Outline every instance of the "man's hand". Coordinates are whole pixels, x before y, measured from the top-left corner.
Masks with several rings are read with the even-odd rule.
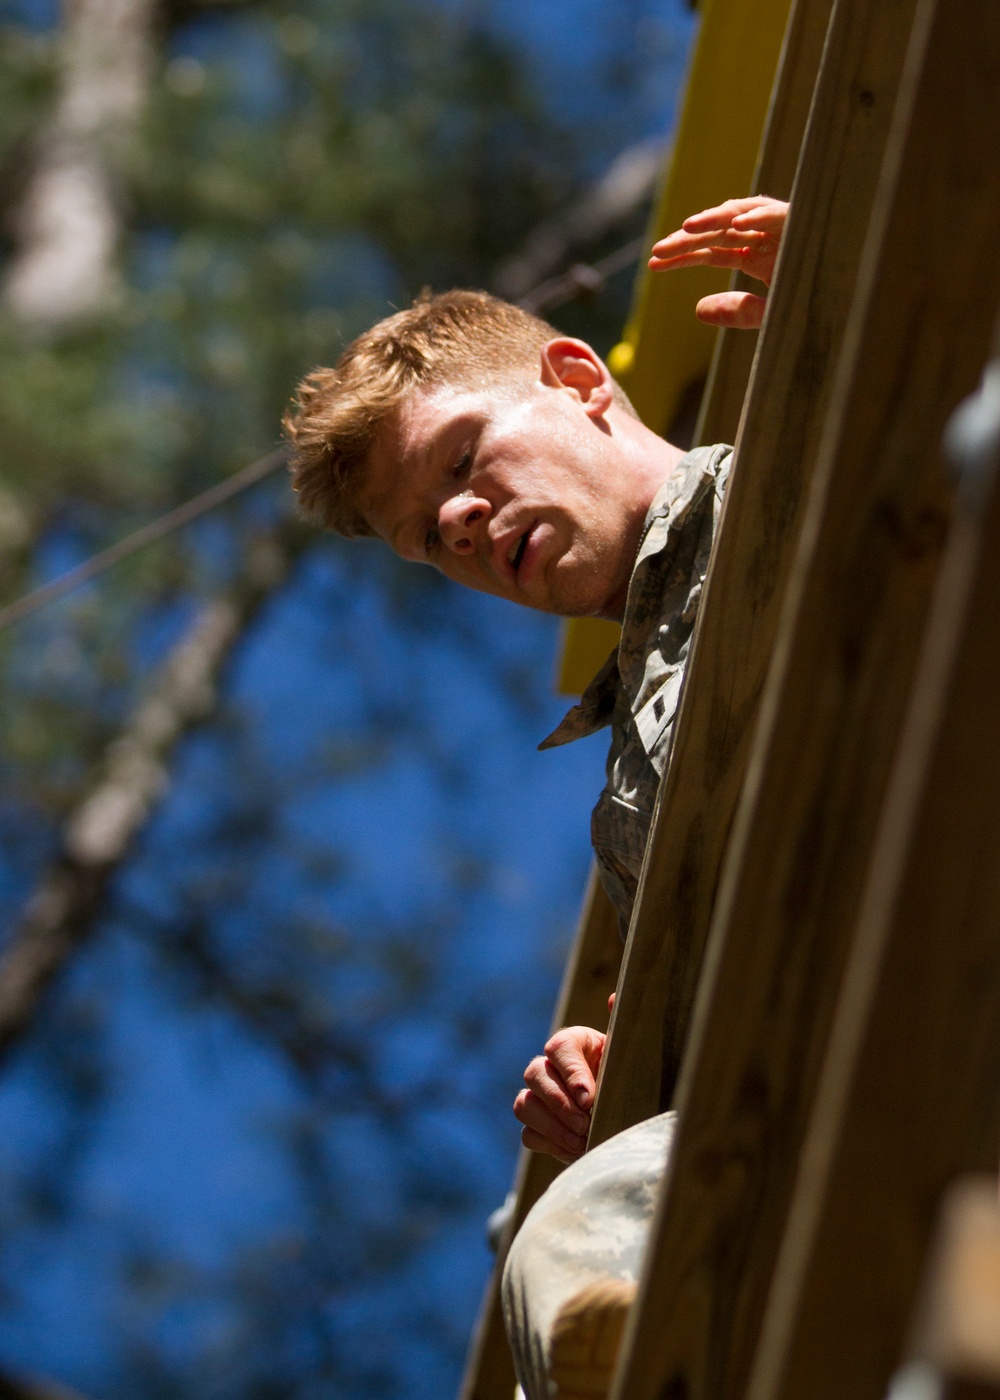
[[[788,209],[786,203],[762,195],[730,201],[686,219],[682,228],[654,244],[648,266],[655,270],[700,266],[740,269],[769,287]],[[703,298],[696,307],[698,318],[710,324],[748,329],[758,328],[762,323],[766,299],[751,293],[728,291]]]
[[[530,1061],[524,1076],[527,1087],[519,1093],[514,1103],[514,1114],[522,1124],[522,1143],[527,1149],[551,1155],[564,1162],[571,1162],[583,1155],[596,1091],[596,1078],[605,1044],[605,1034],[587,1027],[575,1026],[558,1030],[546,1044],[543,1054]]]

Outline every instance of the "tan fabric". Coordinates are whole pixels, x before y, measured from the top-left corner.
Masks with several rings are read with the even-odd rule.
[[[611,724],[612,738],[607,764],[607,782],[592,815],[592,840],[602,881],[617,910],[624,935],[631,914],[658,788],[667,760],[694,623],[707,570],[731,459],[731,447],[719,445],[689,451],[657,494],[649,510],[628,593],[621,642],[579,701],[540,747],[547,748],[580,738]]]
[[[609,1393],[626,1323],[637,1293],[637,1284],[619,1279],[605,1278],[586,1286],[565,1304],[555,1319],[550,1336],[549,1385],[555,1392],[556,1400],[606,1400]]]
[[[550,1400],[549,1364],[553,1324],[566,1304],[587,1285],[601,1279],[637,1280],[657,1192],[674,1131],[675,1114],[670,1112],[636,1125],[595,1148],[561,1174],[528,1214],[510,1249],[502,1280],[503,1311],[519,1381],[528,1400]]]

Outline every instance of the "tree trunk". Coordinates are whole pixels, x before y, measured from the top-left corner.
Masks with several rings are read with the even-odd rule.
[[[0,1062],[29,1027],[45,989],[96,924],[110,882],[169,785],[167,765],[176,741],[215,709],[221,671],[255,614],[286,577],[292,563],[314,536],[296,521],[287,521],[271,533],[246,541],[242,571],[226,594],[204,605],[182,641],[174,648],[128,724],[107,748],[99,776],[68,819],[61,851],[38,884],[0,958]]]
[[[16,249],[2,291],[9,311],[21,321],[53,328],[97,312],[112,297],[116,286],[114,259],[120,232],[122,204],[116,173],[122,153],[134,135],[147,94],[152,56],[151,30],[156,0],[64,0],[55,103],[52,118],[39,137],[36,162],[15,220]]]

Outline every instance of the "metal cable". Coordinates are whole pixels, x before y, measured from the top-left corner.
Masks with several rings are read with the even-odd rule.
[[[275,472],[287,462],[287,449],[279,448],[181,505],[136,530],[53,581],[34,590],[0,610],[0,631],[4,630],[98,576],[111,567],[233,498]],[[533,313],[555,309],[582,295],[595,296],[602,292],[608,279],[637,261],[645,245],[645,237],[639,237],[592,264],[576,263],[558,277],[543,281],[518,301],[520,307]]]
[[[596,295],[603,291],[608,278],[637,262],[646,244],[646,236],[641,236],[591,264],[576,263],[560,276],[546,280],[527,293],[516,303],[523,309],[533,313],[555,309],[581,295]]]
[[[0,610],[0,630],[7,628],[101,574],[119,562],[203,515],[261,481],[286,464],[288,454],[284,448],[279,448],[123,538],[53,581],[34,590]]]

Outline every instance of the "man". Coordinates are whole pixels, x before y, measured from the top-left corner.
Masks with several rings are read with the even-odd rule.
[[[592,348],[483,293],[455,292],[425,299],[380,323],[348,347],[335,369],[318,369],[304,379],[285,426],[293,447],[293,481],[305,514],[347,535],[378,535],[404,558],[433,565],[456,582],[558,615],[609,617],[623,622],[622,645],[546,744],[561,743],[611,724],[607,785],[593,814],[592,833],[601,877],[627,929],[660,778],[669,754],[672,724],[731,455],[724,445],[684,452],[646,429]],[[614,1283],[611,1336],[628,1298],[672,1124],[665,1117],[606,1144],[548,1192],[534,1229],[522,1229],[508,1266],[507,1312],[522,1381],[532,1400],[547,1394],[550,1380],[569,1397],[576,1372],[555,1364],[578,1355],[582,1334],[587,1368],[594,1372],[591,1295],[581,1285],[597,1284],[597,1313],[606,1302],[605,1280]],[[583,1154],[605,1036],[588,1027],[558,1031],[528,1068],[515,1107],[525,1146],[571,1162]],[[698,214],[652,250],[651,267],[737,266],[769,284],[787,207],[756,197]],[[742,293],[724,293],[699,302],[698,316],[720,325],[759,326],[765,299]],[[603,1348],[595,1395],[605,1380],[612,1348]],[[586,1237],[587,1260],[571,1242]]]

